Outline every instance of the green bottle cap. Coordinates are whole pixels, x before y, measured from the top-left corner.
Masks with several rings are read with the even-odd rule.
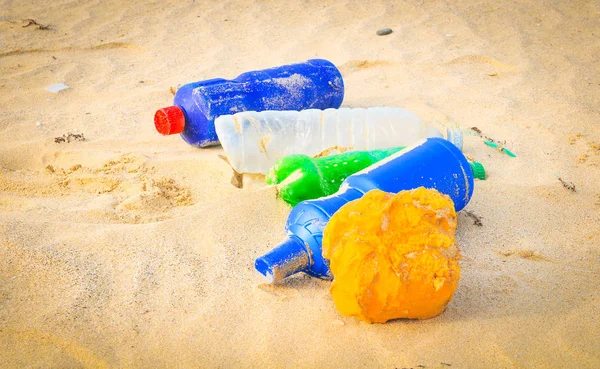
[[[472,169],[474,177],[477,179],[485,180],[486,178],[486,174],[484,166],[481,163],[477,162],[471,162],[469,163]]]

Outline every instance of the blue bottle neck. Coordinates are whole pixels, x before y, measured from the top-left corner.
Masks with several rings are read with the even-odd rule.
[[[311,264],[310,256],[301,239],[295,236],[288,236],[282,243],[268,253],[256,259],[255,264],[255,269],[265,276],[269,283],[277,283],[289,276],[305,270],[309,268]]]
[[[287,230],[289,234],[284,241],[271,251],[255,260],[255,268],[266,277],[270,283],[276,283],[298,272],[304,272],[319,278],[332,279],[328,261],[322,257],[322,240],[324,228],[333,214],[341,207],[348,202],[361,197],[363,193],[355,189],[349,188],[342,188],[339,192],[328,197],[302,202],[293,208],[288,218]]]

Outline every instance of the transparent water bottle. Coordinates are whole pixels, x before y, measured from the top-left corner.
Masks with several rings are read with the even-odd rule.
[[[350,151],[384,149],[401,146],[409,146],[422,138],[433,137],[446,138],[462,150],[462,132],[457,129],[448,129],[446,137],[436,128],[427,124],[412,112],[400,108],[380,107],[367,108],[311,109],[299,111],[249,111],[218,117],[215,121],[216,133],[232,167],[237,171],[244,173],[266,173],[275,162],[287,155],[298,154],[314,156],[325,151],[336,153]]]

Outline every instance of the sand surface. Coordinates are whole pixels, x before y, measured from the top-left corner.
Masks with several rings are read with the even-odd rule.
[[[405,2],[364,1],[242,2],[224,1],[0,1],[0,294],[0,368],[172,368],[176,367],[395,368],[600,368],[600,110],[600,4],[596,1],[415,1]],[[477,182],[472,202],[459,215],[457,239],[463,253],[461,284],[446,311],[435,319],[370,325],[340,315],[335,309],[326,282],[300,275],[277,287],[267,285],[253,267],[254,259],[281,241],[289,207],[255,181],[242,190],[230,185],[231,169],[218,156],[223,150],[190,148],[179,136],[161,137],[152,126],[155,109],[172,104],[171,88],[193,81],[218,77],[233,78],[243,72],[316,58],[328,58],[341,69],[347,89],[343,107],[396,106],[407,108],[437,126],[478,127],[485,135],[505,143],[518,156],[514,159],[489,147],[479,137],[466,135],[464,152],[485,165],[490,178]],[[56,143],[54,138],[69,133],[84,134],[86,140]],[[44,88],[61,81],[71,87],[55,95]],[[555,175],[575,184],[577,193],[565,188]],[[393,28],[389,36],[376,36],[377,29]],[[482,218],[479,227],[465,211]]]

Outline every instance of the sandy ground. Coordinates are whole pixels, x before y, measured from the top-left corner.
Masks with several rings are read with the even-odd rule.
[[[600,40],[600,3],[592,1],[369,2],[351,1],[256,2],[210,1],[123,2],[119,1],[0,1],[0,317],[0,368],[168,368],[172,367],[399,368],[590,368],[600,367],[600,130]],[[370,325],[339,315],[328,292],[329,282],[299,276],[278,287],[268,286],[253,267],[253,259],[275,246],[283,237],[283,226],[289,209],[273,192],[254,183],[241,190],[230,185],[231,169],[218,156],[223,150],[190,148],[179,136],[162,137],[153,129],[154,110],[172,103],[171,89],[183,83],[217,77],[232,78],[243,72],[296,62],[315,57],[330,59],[341,69],[346,85],[345,107],[403,106],[438,126],[478,127],[485,135],[505,142],[518,158],[511,158],[483,144],[479,137],[466,135],[464,152],[485,164],[490,178],[477,182],[473,200],[459,216],[457,238],[463,254],[461,283],[448,309],[435,319]],[[83,133],[87,140],[55,143],[54,138],[69,133]],[[44,88],[60,81],[71,87],[55,95]],[[575,184],[577,193],[565,188],[555,175]],[[392,27],[392,35],[376,36],[376,29]],[[28,17],[51,27],[26,26]],[[482,218],[478,227],[465,211]]]

